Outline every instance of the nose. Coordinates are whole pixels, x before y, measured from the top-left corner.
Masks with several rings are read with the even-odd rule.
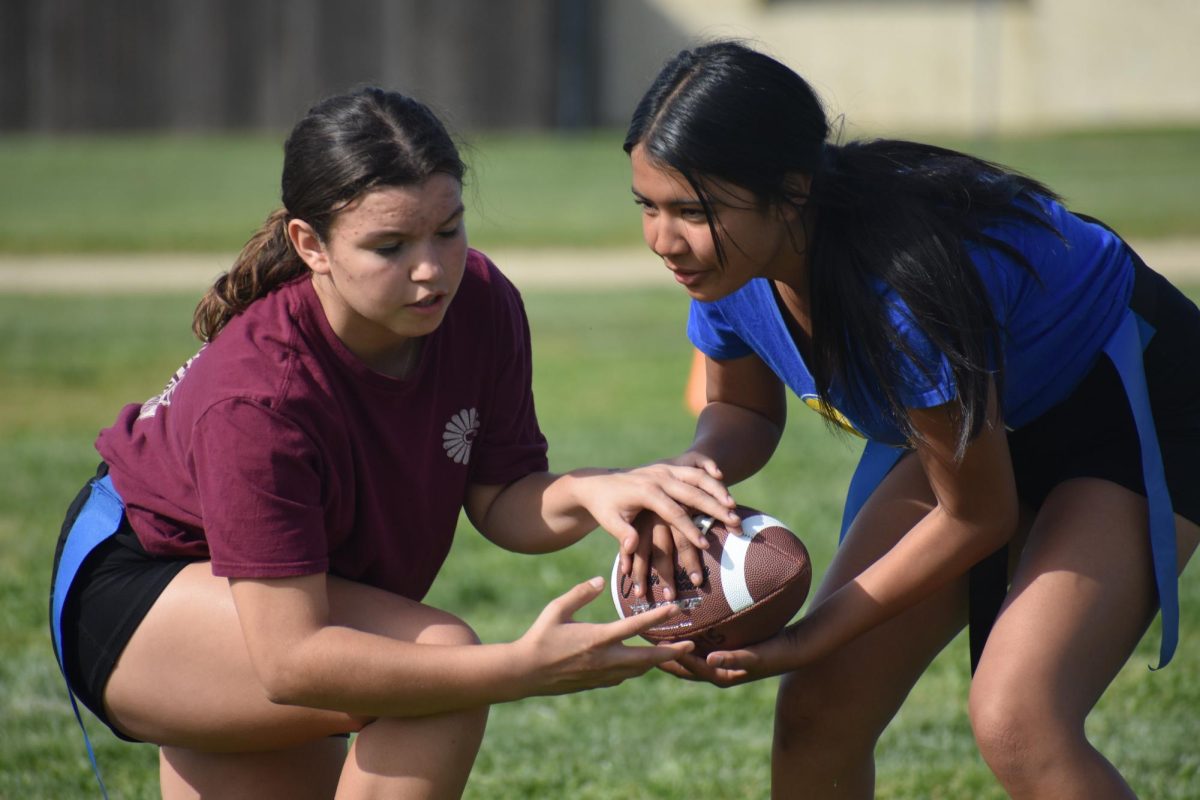
[[[441,258],[437,248],[433,246],[423,248],[416,255],[416,259],[410,272],[410,280],[416,283],[434,282],[441,278],[443,271]]]
[[[644,238],[649,248],[657,255],[663,258],[680,255],[687,251],[687,242],[678,229],[678,221],[665,214],[659,214],[652,217],[645,217],[643,223]]]

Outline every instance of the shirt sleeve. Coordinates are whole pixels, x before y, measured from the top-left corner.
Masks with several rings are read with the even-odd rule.
[[[899,301],[888,304],[890,321],[909,352],[897,352],[900,400],[906,408],[930,408],[950,402],[958,392],[951,367],[947,359],[913,320],[907,306]]]
[[[711,358],[725,360],[740,358],[750,354],[753,350],[739,335],[734,328],[727,320],[722,305],[718,303],[705,303],[693,300],[690,306],[687,333],[694,346]]]
[[[472,450],[470,482],[489,485],[507,484],[533,472],[542,472],[548,469],[548,445],[537,420],[532,385],[532,352],[528,322],[519,291],[492,266],[492,289],[495,293],[495,314],[490,345],[494,354],[492,392],[486,407],[481,410],[481,428]]]
[[[329,570],[328,547],[322,503],[321,472],[311,439],[296,425],[260,403],[233,398],[214,405],[201,416],[193,430],[192,465],[214,575],[225,577],[286,577],[321,573]]]

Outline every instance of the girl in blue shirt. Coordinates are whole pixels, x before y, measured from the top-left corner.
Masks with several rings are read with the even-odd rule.
[[[1162,607],[1161,666],[1173,655],[1177,625],[1176,578],[1200,540],[1200,500],[1190,483],[1200,475],[1200,382],[1189,362],[1200,343],[1200,312],[1103,225],[1067,211],[1048,187],[996,165],[950,150],[893,139],[833,144],[820,102],[806,82],[781,63],[736,43],[720,42],[682,52],[666,65],[636,108],[625,142],[647,243],[693,299],[688,336],[707,357],[707,400],[690,447],[670,463],[699,466],[733,484],[763,468],[781,439],[787,388],[839,426],[869,440],[848,494],[842,542],[803,618],[769,641],[743,650],[681,657],[668,670],[723,686],[782,673],[773,754],[774,795],[804,786],[808,796],[872,797],[876,741],[928,663],[971,620],[974,673],[969,701],[972,725],[982,756],[1013,797],[1119,797],[1133,794],[1116,769],[1087,741],[1083,721]],[[648,567],[665,568],[675,551],[688,572],[699,571],[696,550],[651,522],[632,568],[642,586]]]

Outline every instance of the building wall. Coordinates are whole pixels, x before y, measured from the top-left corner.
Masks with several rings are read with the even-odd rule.
[[[745,0],[613,0],[603,34],[602,119],[621,125],[662,60],[681,46],[707,38],[731,36],[747,39],[799,70],[821,94],[833,115],[845,113],[848,129],[926,129],[982,133],[1118,124],[1200,123],[1200,2],[1193,0]]]
[[[0,130],[53,131],[148,129],[285,128],[317,99],[355,85],[375,83],[401,89],[431,104],[456,127],[469,129],[622,126],[661,63],[680,48],[707,37],[747,37],[804,74],[821,93],[833,115],[844,115],[847,132],[924,129],[977,133],[1118,124],[1200,123],[1200,0],[0,0]]]

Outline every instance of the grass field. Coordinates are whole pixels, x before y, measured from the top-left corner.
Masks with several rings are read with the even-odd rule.
[[[0,800],[94,798],[96,790],[50,648],[45,619],[51,554],[65,506],[97,461],[91,443],[122,404],[152,396],[197,346],[187,330],[194,296],[21,296],[0,294],[0,627]],[[722,691],[653,674],[616,689],[497,706],[469,789],[468,798],[715,799],[765,796],[775,680]],[[0,138],[0,253],[234,251],[276,203],[281,137]],[[526,291],[536,355],[535,392],[554,467],[635,464],[676,451],[688,441],[692,424],[680,406],[688,359],[682,294],[668,289],[606,292]],[[473,243],[480,247],[638,245],[639,231],[617,133],[562,138],[480,136],[470,149],[469,225]],[[1010,164],[1047,182],[1083,210],[1101,216],[1129,236],[1200,235],[1194,189],[1200,182],[1199,130],[1088,133],[990,142],[941,142]],[[1183,636],[1175,664],[1160,674],[1147,673],[1158,651],[1152,630],[1089,722],[1090,733],[1146,798],[1194,798],[1200,785],[1200,680],[1200,584],[1194,567],[1182,582]],[[881,742],[878,763],[879,798],[1002,798],[975,751],[964,710],[968,681],[965,644],[960,638],[935,662]],[[609,570],[614,544],[601,532],[563,553],[534,558],[501,552],[463,524],[448,563],[428,600],[467,619],[486,642],[516,638],[547,601],[580,580]],[[832,554],[842,496],[857,453],[855,443],[832,436],[813,414],[794,406],[784,444],[768,469],[734,491],[739,500],[768,510],[793,525],[808,542],[819,574]],[[120,742],[88,719],[113,798],[157,797],[155,750]],[[614,616],[603,598],[581,616],[594,621]]]
[[[236,251],[278,201],[278,173],[282,159],[281,136],[39,138],[0,136],[0,172],[7,190],[0,194],[0,252]],[[472,136],[464,153],[472,168],[468,193],[468,222],[474,243],[485,248],[514,245],[599,246],[640,244],[639,231],[629,192],[628,164],[615,131],[573,136]],[[1200,235],[1194,188],[1200,185],[1200,129],[1103,131],[984,141],[939,140],[944,144],[1008,164],[1043,180],[1079,209],[1104,219],[1127,236]]]
[[[97,796],[84,751],[52,657],[45,623],[49,566],[63,509],[97,460],[90,443],[122,404],[150,397],[196,346],[187,329],[194,297],[0,296],[0,475],[0,653],[0,798],[65,800]],[[557,698],[532,699],[495,708],[467,796],[476,800],[567,798],[606,800],[765,797],[775,680],[724,691],[655,674],[616,688]],[[536,356],[535,392],[554,467],[633,464],[675,451],[687,442],[691,427],[679,404],[689,356],[682,332],[685,310],[681,293],[667,290],[595,293],[526,292]],[[1145,797],[1193,799],[1200,784],[1200,680],[1200,583],[1194,568],[1182,583],[1184,617],[1182,643],[1174,664],[1159,675],[1146,670],[1156,660],[1157,638],[1152,630],[1090,720],[1090,732]],[[960,637],[924,676],[878,749],[879,798],[1003,798],[975,751],[964,710],[968,681],[965,644]],[[532,558],[502,552],[463,525],[448,563],[428,601],[468,619],[486,642],[518,637],[546,602],[575,582],[608,570],[614,543],[601,532],[563,553]],[[856,456],[854,443],[833,436],[808,412],[794,406],[785,442],[770,467],[734,492],[740,501],[762,507],[792,524],[807,539],[819,572],[830,560],[844,487]],[[88,718],[104,773],[114,798],[157,797],[155,749],[121,743]],[[596,621],[614,617],[603,597],[582,616]]]

